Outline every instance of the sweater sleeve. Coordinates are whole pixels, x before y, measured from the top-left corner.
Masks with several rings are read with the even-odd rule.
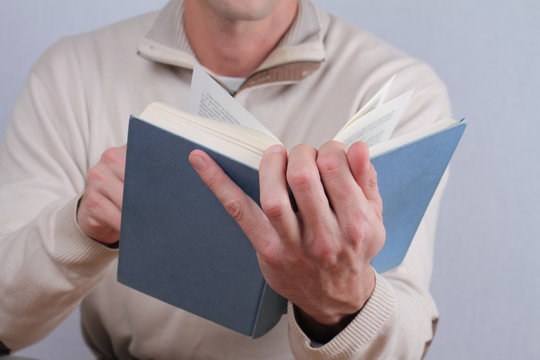
[[[339,334],[324,346],[314,346],[295,321],[291,304],[288,311],[289,323],[289,338],[292,350],[297,359],[384,359],[388,358],[419,359],[423,357],[433,339],[438,319],[438,313],[428,288],[429,277],[433,235],[435,227],[437,209],[445,180],[443,179],[417,232],[410,249],[402,264],[396,268],[381,274],[376,274],[376,286],[370,298],[356,318]]]
[[[291,304],[288,311],[289,329],[289,339],[292,351],[297,359],[416,359],[423,358],[434,336],[438,319],[438,312],[429,290],[433,259],[433,250],[438,212],[441,198],[448,176],[447,172],[443,177],[422,220],[405,258],[400,266],[381,274],[376,274],[376,286],[370,298],[359,313],[348,326],[329,342],[321,346],[314,346],[298,325]],[[445,86],[441,82],[428,67],[420,66],[399,73],[403,82],[397,86],[401,92],[408,87],[403,84],[418,84],[415,95],[412,99],[397,131],[405,132],[438,119],[450,116],[451,111]]]
[[[86,151],[84,98],[78,86],[77,60],[73,52],[66,51],[65,41],[47,52],[33,69],[17,103],[0,150],[0,244],[0,336],[0,342],[13,351],[29,345],[43,338],[69,315],[105,274],[109,264],[116,256],[116,252],[86,237],[79,229],[76,222],[76,208],[79,197],[84,190],[88,159]]]

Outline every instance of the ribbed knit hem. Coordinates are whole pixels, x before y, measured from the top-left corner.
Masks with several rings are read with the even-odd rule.
[[[367,351],[368,346],[380,331],[390,316],[395,306],[395,295],[392,289],[388,283],[381,275],[377,274],[375,288],[370,298],[359,313],[348,326],[329,342],[319,347],[312,346],[311,340],[307,337],[296,322],[292,303],[289,301],[288,316],[290,331],[289,337],[290,337],[292,350],[295,355],[299,352],[310,358],[317,359],[335,359],[348,358],[361,352]]]
[[[55,257],[57,261],[68,269],[84,277],[91,277],[102,271],[109,263],[117,257],[118,251],[110,248],[92,239],[84,234],[79,227],[76,220],[77,205],[79,198],[77,197],[66,204],[58,210],[52,219],[54,231],[50,246],[51,255]]]

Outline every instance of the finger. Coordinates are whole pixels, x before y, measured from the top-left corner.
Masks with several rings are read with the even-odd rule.
[[[88,177],[88,183],[87,188],[91,189],[100,193],[113,203],[116,207],[120,209],[122,208],[123,189],[123,181],[121,181],[110,166],[100,162],[94,167],[89,170]]]
[[[277,235],[272,226],[258,205],[240,188],[230,179],[213,159],[201,150],[193,150],[189,156],[189,161],[203,181],[214,194],[228,212],[238,224],[252,243],[256,251],[264,256],[269,256],[278,252],[280,244]]]
[[[283,242],[290,245],[298,245],[300,237],[300,228],[297,217],[291,205],[286,178],[287,156],[286,149],[280,145],[274,145],[265,151],[259,165],[260,193],[261,208]]]
[[[299,145],[290,150],[288,160],[286,178],[294,197],[303,221],[308,228],[319,229],[327,224],[328,218],[334,216],[330,206],[322,184],[316,162],[317,151],[313,148],[307,145]]]
[[[346,147],[340,143],[335,141],[331,141],[324,144],[319,150],[317,158],[317,164],[322,181],[331,205],[339,218],[354,212],[353,210],[358,207],[365,198],[354,178],[349,167]]]
[[[121,223],[121,211],[111,201],[98,191],[88,189],[81,200],[77,215],[77,220],[83,232],[90,237],[105,243],[111,243],[117,241]]]
[[[125,168],[126,154],[126,147],[125,145],[121,147],[115,147],[105,150],[100,159],[100,164],[104,165],[111,170],[111,173],[115,176],[122,182],[124,181]]]
[[[357,142],[351,145],[347,153],[350,168],[357,183],[361,188],[367,199],[375,203],[379,208],[379,212],[382,212],[382,200],[379,192],[376,171],[369,158],[369,150],[366,144],[361,142]]]
[[[91,212],[91,216],[101,224],[105,227],[117,232],[121,231],[120,230],[121,224],[121,210],[113,203],[106,197],[99,193],[94,193],[93,200],[91,200],[97,202],[97,203],[93,208]]]

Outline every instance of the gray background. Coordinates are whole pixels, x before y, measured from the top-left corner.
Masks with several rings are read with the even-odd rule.
[[[315,1],[328,10],[370,31],[406,52],[431,64],[448,85],[456,118],[468,117],[470,125],[452,163],[451,178],[442,208],[432,287],[441,315],[438,332],[428,359],[540,359],[540,349],[540,242],[539,228],[540,218],[540,118],[538,114],[540,75],[540,2],[536,0],[431,0]],[[69,0],[0,0],[0,44],[3,54],[0,59],[0,136],[4,131],[14,104],[31,66],[42,51],[63,35],[82,32],[136,14],[161,7],[165,0],[95,0],[90,2]],[[90,359],[91,355],[85,348],[78,331],[78,312],[49,336],[50,337],[18,354],[41,359]]]

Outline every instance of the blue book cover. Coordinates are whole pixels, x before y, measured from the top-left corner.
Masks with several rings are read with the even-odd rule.
[[[142,120],[132,116],[129,127],[118,273],[118,281],[144,293],[219,324],[254,338],[262,336],[276,324],[286,310],[286,300],[276,293],[268,286],[259,269],[255,251],[249,240],[192,168],[188,160],[188,154],[197,147],[206,150],[235,182],[255,201],[259,202],[259,183],[257,170]],[[399,265],[405,256],[417,228],[465,128],[467,122],[463,120],[450,127],[371,158],[378,174],[378,183],[383,202],[383,219],[387,233],[385,245],[372,262],[375,269],[380,273]]]

